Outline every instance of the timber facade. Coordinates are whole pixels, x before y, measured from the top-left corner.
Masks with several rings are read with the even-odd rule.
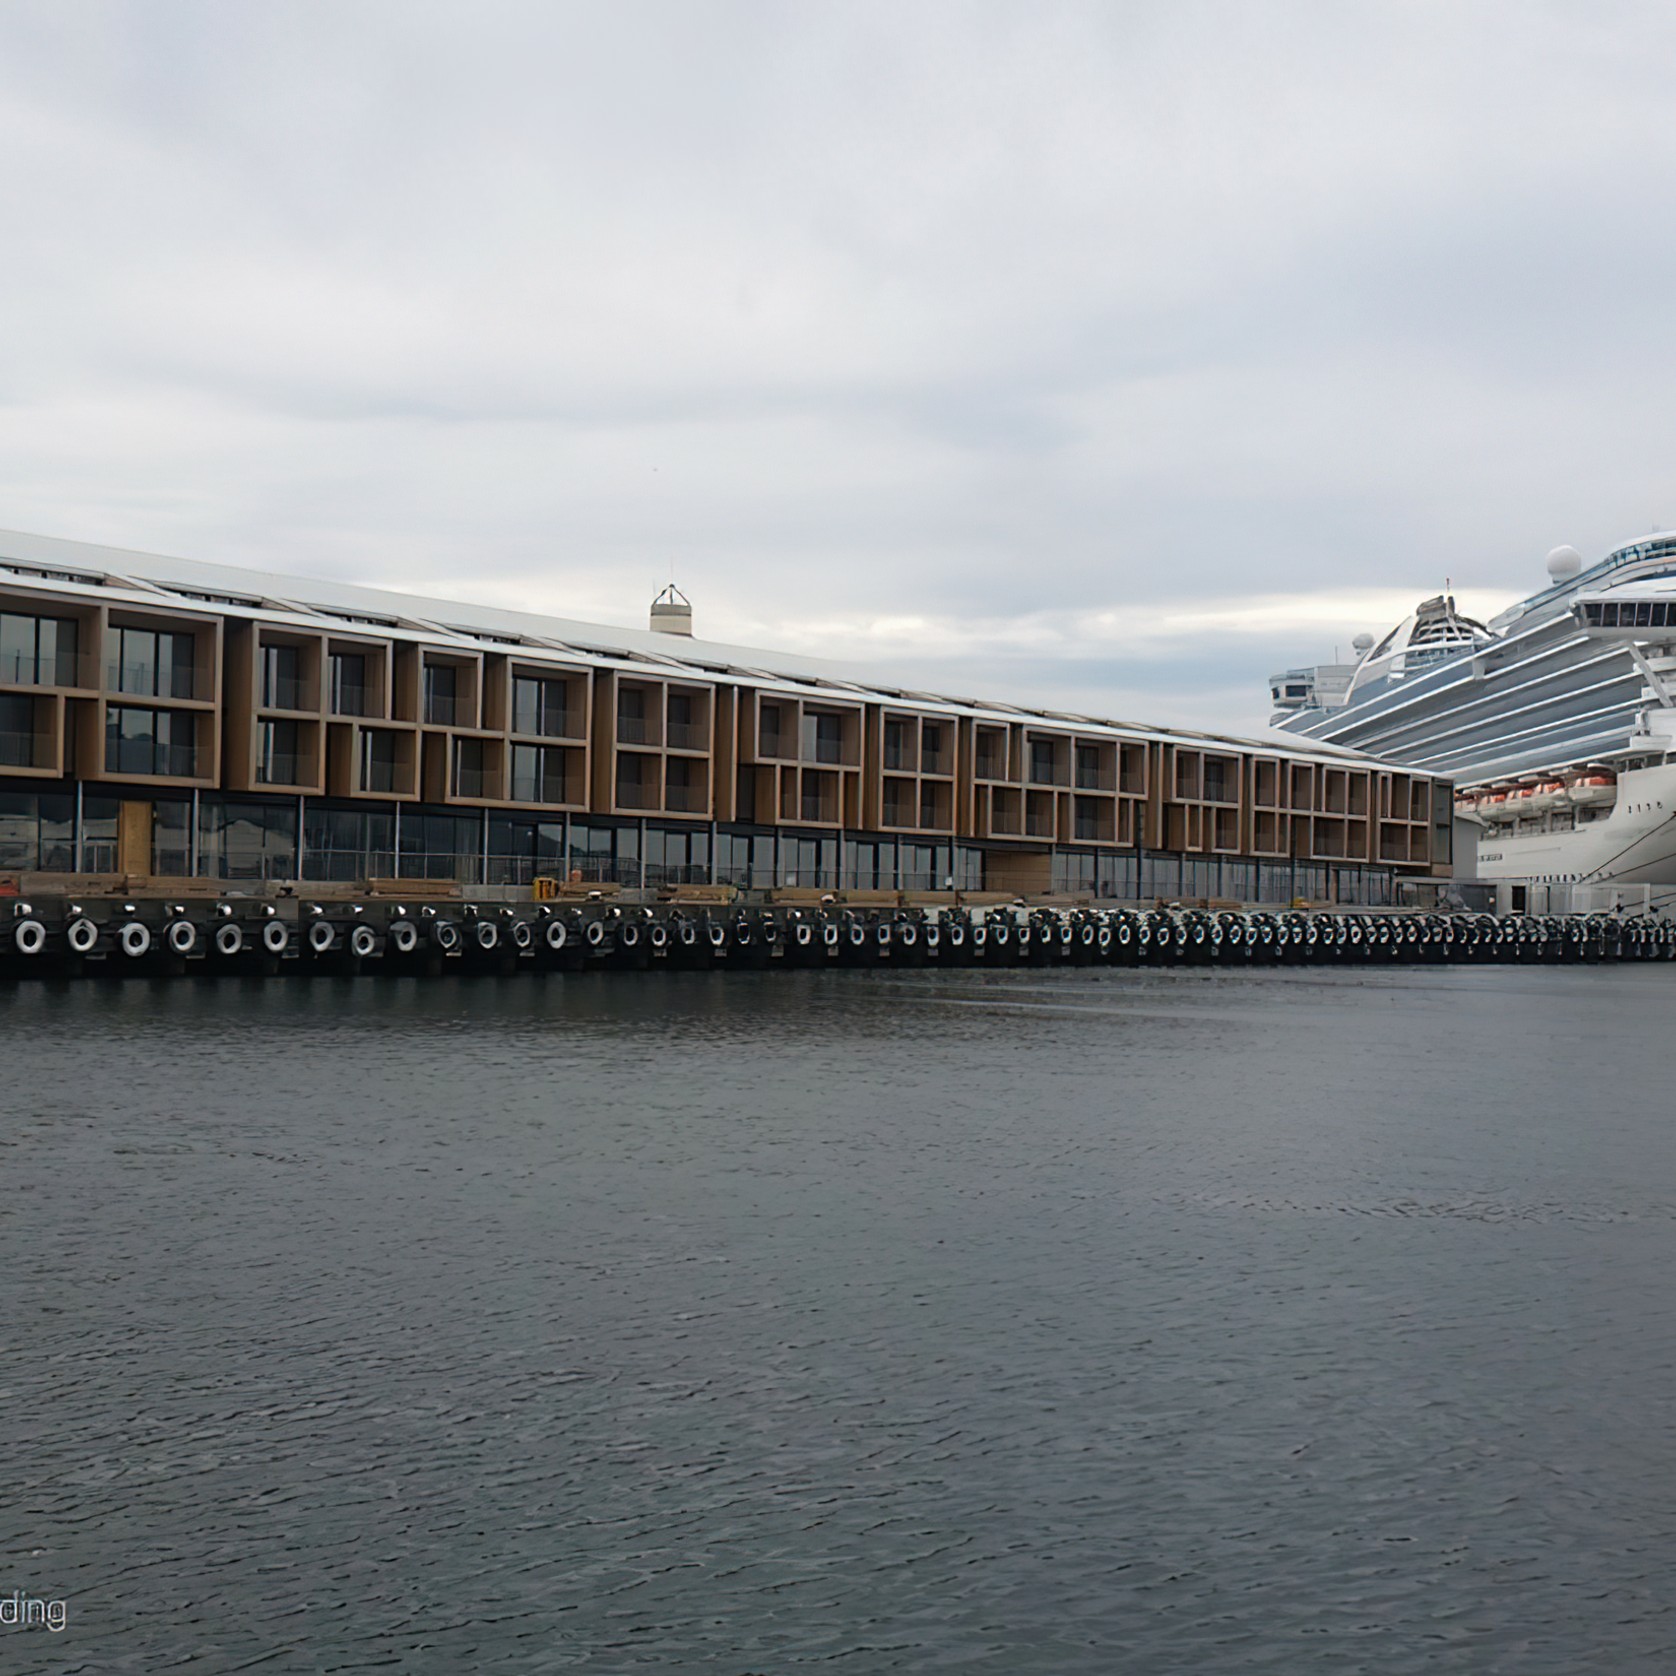
[[[1400,878],[1448,875],[1451,805],[1449,783],[1308,742],[1264,743],[880,686],[812,661],[710,644],[676,633],[627,630],[30,537],[0,535],[0,871],[282,881],[447,878],[469,885],[522,885],[539,875],[647,886],[693,883],[837,889],[1063,891],[1117,900],[1168,897],[1389,902]]]

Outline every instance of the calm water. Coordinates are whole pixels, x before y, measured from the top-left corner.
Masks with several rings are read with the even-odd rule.
[[[1666,1673],[1675,1668],[1676,1118],[1670,1091],[1676,978],[1651,967],[1498,971],[727,976],[26,987],[0,991],[1,1586],[69,1602],[64,1634],[0,1628],[5,1671],[641,1671],[1259,1672]]]

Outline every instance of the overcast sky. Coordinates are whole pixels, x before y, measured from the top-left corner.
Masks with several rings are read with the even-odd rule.
[[[1385,627],[1447,577],[1479,608],[1529,592],[1557,542],[1588,554],[1676,519],[1671,376],[1676,335],[1676,6],[1649,4],[1222,3],[634,0],[284,0],[270,4],[5,0],[0,7],[0,527],[635,623],[672,570],[714,638],[884,660],[951,689],[1230,728],[1263,720],[1266,675]]]

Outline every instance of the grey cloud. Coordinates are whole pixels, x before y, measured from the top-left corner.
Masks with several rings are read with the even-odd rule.
[[[713,630],[917,615],[929,664],[961,645],[1010,681],[1117,697],[1181,718],[1213,698],[1257,712],[1270,668],[1330,652],[1316,626],[1268,638],[1210,628],[1168,654],[1149,644],[1090,659],[1093,616],[1133,606],[1463,582],[1523,592],[1560,539],[1591,551],[1676,514],[1661,376],[1676,329],[1666,298],[1676,154],[1665,84],[1676,18],[1659,5],[1059,5],[481,4],[11,4],[0,17],[0,206],[10,233],[0,273],[0,523],[199,556],[448,589],[534,589],[553,605],[633,621],[674,560]],[[1011,614],[1058,624],[1058,656],[997,658],[989,624]]]

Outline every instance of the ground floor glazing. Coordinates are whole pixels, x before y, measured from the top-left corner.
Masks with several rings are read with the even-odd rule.
[[[573,816],[543,819],[515,813],[388,805],[367,806],[313,798],[245,798],[213,793],[151,799],[148,837],[123,826],[124,795],[92,784],[68,791],[0,785],[0,872],[133,873],[243,881],[353,882],[369,878],[451,879],[467,885],[519,886],[541,876],[641,887],[715,883],[746,887],[933,891],[995,888],[997,872],[1020,852],[956,841],[933,842],[892,836]],[[1117,900],[1187,897],[1279,902],[1299,897],[1379,906],[1393,901],[1398,877],[1392,869],[1345,864],[1078,846],[1054,850],[1042,882],[1051,890]]]

